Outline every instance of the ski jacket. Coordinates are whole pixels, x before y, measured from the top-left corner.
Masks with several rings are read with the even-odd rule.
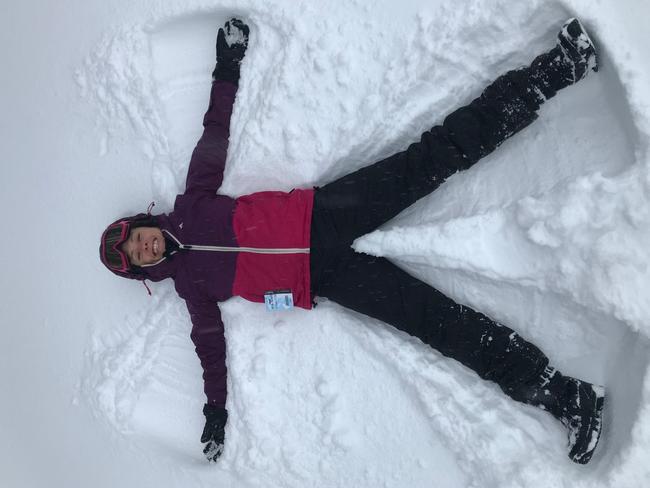
[[[204,119],[204,132],[192,155],[187,177],[185,192],[177,196],[172,213],[157,216],[158,224],[166,237],[179,245],[179,251],[155,264],[143,267],[146,276],[155,282],[172,277],[177,292],[186,302],[193,325],[191,335],[203,368],[204,388],[209,404],[225,407],[227,393],[226,348],[223,323],[217,303],[237,295],[254,302],[264,302],[264,292],[291,289],[295,306],[311,309],[310,276],[310,230],[314,190],[271,191],[255,193],[235,199],[216,193],[222,182],[228,145],[230,118],[237,88],[235,84],[215,80],[212,87],[210,105]]]

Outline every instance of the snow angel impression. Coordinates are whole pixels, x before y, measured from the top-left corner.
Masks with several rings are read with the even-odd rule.
[[[350,245],[356,238],[370,232],[434,190],[452,174],[468,168],[537,118],[537,110],[560,90],[576,83],[597,69],[596,49],[578,19],[570,19],[563,25],[552,48],[536,57],[528,66],[509,71],[487,86],[479,97],[449,114],[441,125],[433,127],[407,149],[319,187],[254,193],[235,199],[219,194],[228,149],[230,117],[237,92],[241,62],[248,46],[249,27],[241,21],[233,18],[218,32],[209,106],[203,120],[204,131],[191,156],[184,192],[176,197],[173,211],[167,214],[141,214],[116,220],[101,235],[100,260],[117,276],[138,280],[174,280],[176,292],[186,301],[192,324],[191,337],[202,365],[206,401],[203,411],[206,420],[201,439],[207,459],[215,462],[223,451],[226,420],[227,377],[224,329],[218,303],[236,295],[271,309],[312,308],[316,296],[325,297],[358,312],[380,320],[414,336],[446,356],[455,359],[486,380],[494,381],[511,399],[541,408],[561,422],[568,432],[568,455],[573,462],[584,464],[590,461],[600,437],[604,388],[565,375],[552,366],[543,352],[511,329],[466,306],[462,306],[383,258],[354,252]]]

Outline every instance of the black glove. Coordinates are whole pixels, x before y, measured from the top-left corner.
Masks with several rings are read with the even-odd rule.
[[[212,74],[213,80],[220,80],[229,81],[237,84],[239,80],[240,70],[240,64],[244,57],[248,43],[249,31],[249,27],[240,20],[234,18],[225,23],[224,28],[219,28],[216,45],[217,59],[217,64]]]
[[[211,405],[205,404],[203,408],[203,413],[206,418],[205,426],[201,438],[201,442],[206,444],[204,447],[203,452],[207,459],[212,462],[216,462],[219,457],[223,452],[224,442],[225,427],[228,415],[225,409]]]

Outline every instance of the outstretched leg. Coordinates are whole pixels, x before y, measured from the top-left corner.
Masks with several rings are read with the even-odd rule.
[[[356,311],[381,320],[421,340],[443,354],[460,362],[476,372],[481,378],[495,382],[510,398],[547,410],[567,428],[569,435],[569,456],[573,461],[584,464],[589,461],[597,444],[601,428],[602,390],[588,383],[563,375],[549,365],[549,361],[542,351],[509,328],[468,307],[459,305],[432,287],[410,275],[385,259],[357,253],[348,247],[334,262],[324,264],[318,276],[318,294]]]
[[[345,176],[318,189],[315,194],[314,217],[328,227],[327,235],[336,243],[349,242],[362,235],[371,231],[438,187],[444,180],[457,171],[466,169],[491,152],[509,137],[527,126],[537,118],[537,111],[545,100],[554,96],[557,91],[576,82],[586,75],[591,67],[595,69],[595,48],[576,19],[567,22],[558,36],[558,43],[553,49],[537,57],[530,65],[504,74],[487,87],[479,97],[448,115],[442,124],[424,133],[420,141],[411,145],[404,151]]]

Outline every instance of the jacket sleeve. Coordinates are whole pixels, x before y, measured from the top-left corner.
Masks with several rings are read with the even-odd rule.
[[[203,369],[204,391],[207,397],[207,403],[218,407],[225,408],[227,393],[226,347],[223,324],[219,307],[214,303],[205,302],[197,303],[186,301],[193,326],[191,334],[191,338]]]
[[[221,185],[226,161],[229,137],[230,120],[238,86],[228,81],[215,80],[212,84],[209,106],[203,121],[204,131],[194,150],[191,158],[187,176],[185,192],[205,191],[216,192]]]

